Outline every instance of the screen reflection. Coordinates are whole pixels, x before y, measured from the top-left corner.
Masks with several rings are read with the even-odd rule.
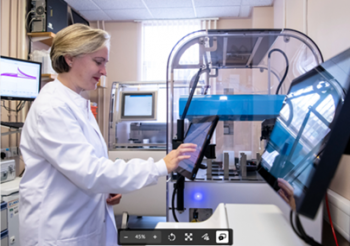
[[[308,76],[293,83],[288,94],[285,99],[284,103],[271,135],[265,151],[262,156],[261,166],[277,179],[273,187],[283,199],[290,205],[292,209],[296,209],[295,197],[301,197],[304,191],[308,189],[308,183],[317,167],[317,160],[322,152],[332,127],[332,123],[336,114],[337,106],[344,101],[345,93],[342,88],[341,83],[325,69],[314,69]]]

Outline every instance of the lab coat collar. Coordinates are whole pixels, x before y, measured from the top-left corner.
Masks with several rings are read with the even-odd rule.
[[[62,83],[62,82],[57,79],[52,83],[57,83],[59,87],[65,91],[70,99],[83,111],[86,117],[89,117],[90,102],[91,101],[84,98],[79,94],[69,88],[63,84]]]
[[[98,135],[101,142],[102,146],[104,146],[105,157],[108,158],[108,154],[106,145],[103,136],[101,135],[99,127],[94,117],[90,111],[90,100],[88,100],[84,98],[79,94],[64,85],[57,79],[51,83],[56,83],[57,87],[61,90],[64,91],[67,96],[67,99],[74,103],[81,111],[80,115],[82,113],[89,123],[94,129],[95,130],[97,135]]]

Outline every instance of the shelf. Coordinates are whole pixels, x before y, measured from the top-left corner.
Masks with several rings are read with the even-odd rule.
[[[55,36],[55,34],[51,32],[40,32],[36,33],[27,33],[27,35],[31,37],[32,41],[38,41],[43,43],[49,46],[51,46],[53,41],[53,39]]]
[[[57,74],[42,74],[41,76],[41,80],[45,82],[49,82],[55,80],[57,78]]]

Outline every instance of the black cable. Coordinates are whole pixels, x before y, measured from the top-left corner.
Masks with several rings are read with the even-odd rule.
[[[289,63],[288,59],[286,55],[282,50],[278,49],[272,49],[268,54],[268,59],[270,59],[272,53],[276,51],[280,52],[284,57],[286,61],[286,69],[284,74],[278,86],[276,92],[276,96],[279,92],[279,90],[283,83],[287,75],[289,68]]]
[[[20,101],[20,102],[16,107],[17,112],[21,111],[24,107],[25,105],[25,101]]]
[[[175,198],[175,194],[177,190],[177,187],[175,183],[174,187],[175,186],[173,191],[172,198],[172,211],[173,217],[176,222],[178,222],[177,215],[176,217],[175,210],[175,206],[174,202]]]
[[[307,241],[309,242],[309,238],[304,229],[301,223],[299,216],[296,214],[295,218],[296,226],[299,232],[302,236]]]
[[[7,110],[9,112],[14,112],[18,113],[19,112],[23,109],[25,105],[25,101],[20,101],[16,106],[16,110],[11,109],[10,107],[6,107],[4,104],[4,102],[1,106]]]
[[[25,24],[26,32],[29,33],[30,33],[30,26],[31,22],[35,19],[33,17],[29,22],[28,24],[28,18],[30,14],[34,14],[36,12],[32,11],[29,11],[26,16],[25,20]],[[28,44],[28,52],[27,59],[30,60],[31,46],[31,37],[27,35],[29,43]]]
[[[298,231],[295,229],[293,221],[293,210],[291,210],[290,213],[290,223],[292,228],[295,233],[296,235],[297,233],[297,235],[300,239],[304,240],[302,236],[303,235],[300,235]]]
[[[312,246],[322,246],[322,244],[321,244],[316,241],[311,237],[307,235],[303,227],[300,219],[297,213],[295,216],[295,221],[296,225],[294,225],[293,218],[293,210],[291,210],[290,215],[290,223],[292,227],[294,232],[296,233],[298,237],[302,239],[303,241]]]
[[[28,42],[28,52],[27,59],[30,60],[31,46],[31,40],[30,36],[26,36],[28,37],[29,44]]]

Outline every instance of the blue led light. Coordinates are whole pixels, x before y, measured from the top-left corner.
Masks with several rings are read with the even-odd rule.
[[[194,193],[194,199],[198,201],[201,201],[203,197],[202,193],[198,192]]]

